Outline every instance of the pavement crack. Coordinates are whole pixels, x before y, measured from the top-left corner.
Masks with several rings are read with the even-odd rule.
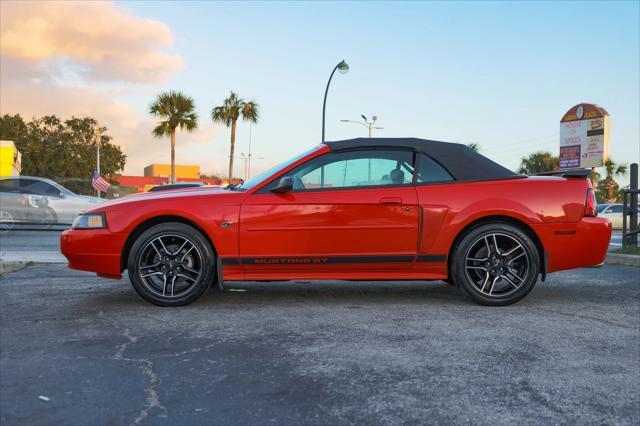
[[[132,336],[129,329],[125,329],[123,333],[124,335],[128,340],[128,341],[122,344],[117,346],[117,350],[114,356],[113,355],[113,359],[120,360],[124,359],[123,356],[124,351],[126,350],[129,345],[137,343],[138,337]]]
[[[161,410],[166,416],[167,412],[166,408],[161,404],[158,391],[161,383],[160,379],[153,369],[153,362],[147,359],[141,360],[142,364],[141,368],[149,378],[149,384],[145,390],[147,394],[147,404],[131,425],[138,425],[148,417],[150,411],[155,408]]]
[[[147,403],[130,425],[138,425],[148,417],[151,410],[156,409],[160,410],[166,417],[167,409],[160,401],[159,394],[159,390],[161,382],[160,378],[154,370],[154,363],[149,359],[129,358],[124,356],[125,352],[130,345],[137,343],[139,338],[131,334],[130,330],[127,328],[123,331],[123,335],[128,339],[125,343],[117,346],[116,353],[110,358],[114,360],[139,363],[142,370],[148,377],[148,385],[145,389]]]

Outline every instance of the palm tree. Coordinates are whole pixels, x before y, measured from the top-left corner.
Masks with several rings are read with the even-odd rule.
[[[246,101],[241,98],[238,98],[237,94],[231,91],[229,97],[224,100],[221,106],[214,107],[211,112],[211,117],[214,123],[222,123],[227,127],[231,127],[230,152],[228,180],[230,184],[232,179],[233,169],[235,142],[237,121],[241,115],[243,120],[257,123],[259,116],[258,104],[254,101]]]
[[[559,158],[553,155],[549,152],[538,151],[526,157],[522,157],[520,167],[517,173],[532,175],[539,173],[547,172],[557,170],[559,169]]]
[[[160,138],[169,135],[171,139],[171,170],[170,183],[176,183],[175,166],[175,154],[176,132],[177,128],[191,132],[197,128],[197,115],[194,111],[194,103],[193,99],[179,92],[171,91],[159,94],[157,98],[151,105],[149,109],[150,114],[159,117],[163,118],[154,129],[152,133],[155,137]]]
[[[622,176],[626,175],[627,171],[627,164],[619,164],[615,163],[612,159],[609,158],[604,161],[603,167],[604,167],[606,171],[606,176],[603,182],[603,187],[605,191],[608,203],[614,203],[617,197],[617,193],[619,186],[615,180],[613,176]]]

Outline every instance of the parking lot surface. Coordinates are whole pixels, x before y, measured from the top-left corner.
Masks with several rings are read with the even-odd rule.
[[[640,281],[637,268],[609,266],[553,274],[520,303],[503,309],[476,306],[447,284],[418,282],[242,283],[223,293],[212,291],[192,305],[180,308],[159,308],[141,300],[126,280],[112,281],[67,269],[62,265],[35,266],[0,278],[0,424],[28,424],[95,425],[268,424],[328,424],[453,423],[502,424],[597,423],[638,424],[640,420]]]

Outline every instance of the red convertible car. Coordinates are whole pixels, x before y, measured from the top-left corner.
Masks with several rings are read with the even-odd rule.
[[[240,185],[226,188],[194,188],[132,195],[104,203],[80,215],[72,227],[61,235],[61,248],[71,268],[96,272],[99,276],[119,279],[125,268],[136,291],[149,302],[165,306],[183,305],[196,300],[215,282],[221,288],[229,281],[320,280],[446,280],[483,305],[507,305],[519,301],[532,290],[539,277],[555,271],[598,265],[604,261],[612,228],[607,219],[597,217],[595,198],[585,171],[566,172],[563,176],[522,176],[514,173],[460,144],[408,138],[396,139],[379,138],[326,142]]]

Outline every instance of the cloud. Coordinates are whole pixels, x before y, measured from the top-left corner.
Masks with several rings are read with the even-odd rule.
[[[156,139],[150,134],[156,123],[145,111],[138,111],[122,100],[130,93],[153,92],[154,85],[148,84],[164,80],[184,65],[179,54],[170,55],[164,50],[171,46],[173,36],[168,27],[161,22],[132,16],[126,9],[110,3],[80,2],[12,2],[0,1],[0,114],[21,114],[25,120],[46,115],[55,115],[62,119],[90,116],[99,120],[113,138],[113,143],[120,145],[127,156],[125,174],[142,175],[144,166],[154,162],[167,163],[169,159],[169,139]],[[201,128],[192,134],[182,132],[178,135],[177,160],[179,164],[201,164],[204,171],[218,169],[219,165],[207,160],[221,156],[212,145],[204,143],[214,139],[212,123],[201,122]],[[79,69],[79,79],[66,79],[70,66],[74,71]],[[94,79],[111,83],[107,89],[93,83]],[[123,81],[135,83],[126,85],[118,84]]]
[[[162,81],[184,66],[181,55],[166,52],[172,45],[173,38],[168,26],[159,21],[132,16],[126,8],[105,2],[35,2],[2,2],[0,17],[0,50],[5,58],[18,59],[41,67],[54,68],[50,73],[66,66],[76,66],[80,74],[91,80],[142,82],[146,83]]]

